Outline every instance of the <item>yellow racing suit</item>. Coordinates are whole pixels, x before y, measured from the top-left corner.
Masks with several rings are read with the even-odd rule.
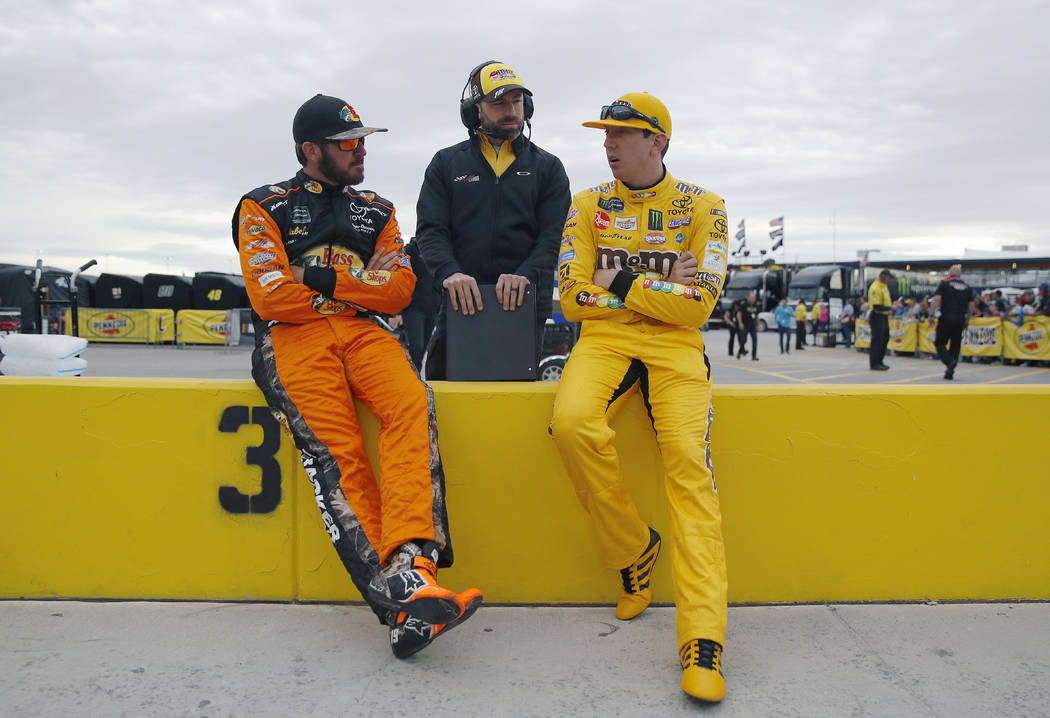
[[[678,645],[699,637],[725,644],[727,582],[720,510],[709,446],[712,416],[710,372],[700,328],[710,316],[723,283],[727,264],[727,219],[723,200],[715,194],[666,174],[656,186],[639,192],[615,181],[576,194],[569,210],[560,250],[558,276],[562,310],[569,321],[582,321],[582,333],[569,358],[557,392],[551,431],[579,498],[592,519],[607,567],[620,570],[632,564],[649,545],[649,532],[622,480],[609,421],[629,392],[637,386],[645,399],[663,458],[669,520],[669,540],[677,617]],[[699,264],[696,280],[687,286],[665,280],[680,253],[687,250],[696,255]],[[621,269],[608,291],[592,281],[595,269]]]

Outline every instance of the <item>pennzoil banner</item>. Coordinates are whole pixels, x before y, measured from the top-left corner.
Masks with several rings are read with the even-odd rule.
[[[1029,316],[1024,318],[1023,322],[1019,327],[1015,322],[1008,319],[1003,322],[1004,356],[1009,359],[1022,360],[1037,360],[1050,361],[1050,317],[1042,316]]]
[[[174,337],[174,311],[167,309],[86,308],[78,308],[78,332],[80,336],[92,342],[114,342],[153,343],[171,341]],[[65,313],[65,327],[71,327],[71,311],[67,309]]]
[[[936,354],[935,342],[937,319],[933,322],[923,321],[919,323],[917,328],[918,338],[918,351],[923,353],[932,354]]]
[[[889,340],[887,348],[896,352],[903,352],[912,353],[916,351],[917,345],[917,324],[914,319],[899,317],[892,317],[889,321]]]
[[[1000,357],[1003,351],[1003,333],[1002,322],[999,317],[981,317],[971,319],[963,332],[963,344],[960,352],[962,356]]]
[[[225,344],[229,329],[227,325],[227,314],[225,310],[180,310],[176,317],[176,343]]]
[[[871,340],[871,331],[869,321],[865,318],[857,318],[855,324],[855,331],[854,346],[857,348],[870,348]]]

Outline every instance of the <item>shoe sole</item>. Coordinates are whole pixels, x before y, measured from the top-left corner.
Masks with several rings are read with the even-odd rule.
[[[395,657],[402,659],[408,658],[429,645],[438,637],[444,635],[449,631],[463,623],[472,616],[483,603],[483,596],[477,596],[465,607],[462,613],[459,617],[445,625],[443,629],[429,640],[418,645],[403,653],[399,653],[392,647]]]
[[[436,597],[423,596],[406,602],[399,602],[380,592],[369,588],[369,597],[371,601],[385,609],[405,613],[412,617],[431,624],[449,624],[461,614],[460,607],[454,598]]]

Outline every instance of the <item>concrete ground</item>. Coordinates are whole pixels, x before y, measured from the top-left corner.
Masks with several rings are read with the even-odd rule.
[[[322,605],[132,602],[0,601],[0,716],[603,716],[660,716],[941,717],[1050,717],[1050,605],[1037,603],[759,606],[731,607],[724,663],[729,692],[721,705],[702,704],[680,692],[672,608],[654,608],[631,622],[616,621],[611,608],[485,607],[463,625],[405,662],[394,658],[371,611],[358,605]]]

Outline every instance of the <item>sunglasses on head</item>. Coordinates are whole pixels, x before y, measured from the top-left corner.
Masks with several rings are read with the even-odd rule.
[[[647,116],[630,106],[613,104],[601,107],[600,119],[604,120],[609,118],[621,121],[631,119],[638,119],[643,120],[662,133],[666,134],[666,131],[659,124],[658,118],[654,116]]]
[[[326,143],[336,144],[340,150],[347,151],[353,151],[360,145],[364,145],[364,137],[360,138],[345,140],[325,140]]]

